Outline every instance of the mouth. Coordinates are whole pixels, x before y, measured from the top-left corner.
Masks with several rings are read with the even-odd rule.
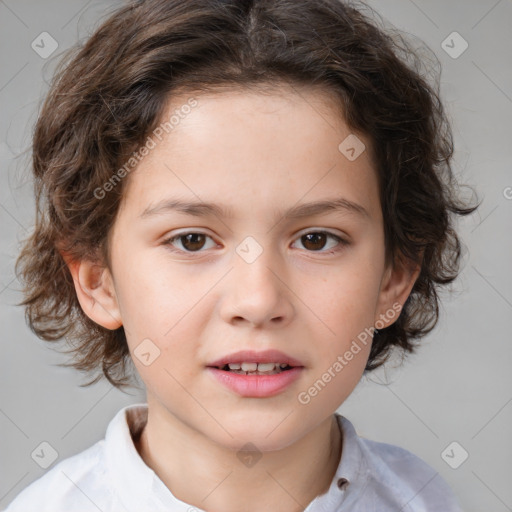
[[[265,352],[243,351],[232,354],[211,363],[206,368],[213,379],[239,396],[249,398],[268,398],[279,394],[290,388],[301,376],[305,368],[300,361],[275,350],[270,350]]]
[[[301,361],[278,350],[269,350],[261,351],[243,350],[225,356],[207,365],[207,367],[238,375],[274,375],[290,371],[296,368],[303,368]]]
[[[231,363],[218,366],[209,366],[223,371],[241,375],[273,375],[288,371],[295,367],[285,363],[260,363],[245,362],[241,363]]]

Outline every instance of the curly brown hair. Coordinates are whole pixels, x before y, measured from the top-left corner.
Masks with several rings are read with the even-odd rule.
[[[439,313],[438,288],[453,281],[460,270],[461,244],[453,226],[453,215],[466,215],[478,208],[462,202],[451,166],[453,147],[451,128],[440,99],[438,74],[431,85],[425,76],[426,63],[397,30],[380,26],[382,20],[366,4],[331,0],[134,0],[111,14],[83,45],[79,43],[67,52],[57,68],[34,130],[32,152],[37,212],[34,232],[26,241],[16,265],[24,287],[26,315],[30,328],[45,341],[67,340],[75,357],[69,365],[87,373],[102,369],[89,386],[104,376],[119,389],[129,385],[131,361],[123,327],[110,331],[96,324],[82,312],[63,253],[67,253],[73,260],[101,258],[109,266],[107,237],[115,219],[126,180],[119,180],[100,201],[95,192],[104,186],[157,126],[168,99],[179,92],[207,92],[224,87],[261,88],[283,83],[323,87],[337,98],[349,128],[368,137],[379,180],[388,262],[404,257],[421,264],[421,272],[396,322],[375,333],[365,372],[384,364],[395,346],[404,354],[416,350],[414,341],[434,329]]]

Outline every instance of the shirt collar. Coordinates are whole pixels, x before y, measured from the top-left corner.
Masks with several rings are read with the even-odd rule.
[[[360,440],[352,424],[347,418],[336,412],[335,416],[342,434],[342,443],[341,458],[334,476],[327,492],[316,497],[308,506],[304,512],[326,512],[336,510],[340,510],[343,504],[343,510],[351,510],[351,505],[355,504],[358,498],[361,494],[369,481],[368,477],[369,471],[368,464],[360,445]]]
[[[154,472],[147,466],[139,455],[134,445],[129,426],[140,422],[144,422],[147,417],[147,404],[139,403],[121,409],[111,421],[107,429],[105,437],[105,453],[107,469],[115,493],[128,511],[132,511],[142,506],[147,499],[148,493],[151,488]]]
[[[126,407],[120,410],[112,420],[107,429],[105,439],[106,464],[117,499],[121,502],[126,512],[139,512],[143,510],[151,510],[155,512],[190,512],[190,505],[177,499],[170,491],[151,468],[147,466],[139,454],[133,442],[132,435],[137,433],[147,423],[148,407],[147,403],[138,403]]]
[[[132,433],[136,433],[147,421],[147,403],[138,403],[126,407],[120,410],[108,425],[105,438],[105,446],[106,462],[111,481],[117,496],[128,512],[137,512],[151,506],[153,511],[170,510],[174,512],[189,511],[190,505],[175,498],[152,469],[148,467],[140,456],[133,442]],[[368,465],[361,449],[359,439],[351,422],[339,413],[334,413],[342,434],[342,445],[341,458],[334,476],[327,492],[316,497],[306,508],[304,512],[324,512],[336,510],[342,505],[347,511],[361,493],[368,482]]]

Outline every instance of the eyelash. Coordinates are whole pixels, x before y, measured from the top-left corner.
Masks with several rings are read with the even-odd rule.
[[[302,234],[296,239],[299,240],[309,234],[324,234],[338,242],[338,246],[336,248],[325,251],[321,250],[315,251],[309,251],[306,249],[307,252],[323,254],[334,254],[339,251],[341,251],[344,247],[349,245],[348,241],[328,231],[318,230],[319,231],[313,230]],[[183,232],[164,240],[163,244],[171,247],[173,242],[191,234],[203,235],[213,240],[211,236],[210,236],[205,233],[192,231],[190,232]],[[199,254],[204,250],[190,251],[173,248],[171,248],[171,252],[180,252],[188,255]]]

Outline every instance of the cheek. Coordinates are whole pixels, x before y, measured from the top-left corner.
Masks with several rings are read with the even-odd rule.
[[[118,298],[128,345],[135,365],[142,379],[158,388],[162,387],[179,392],[181,388],[176,384],[194,371],[193,365],[183,365],[182,361],[193,361],[198,338],[196,333],[200,326],[193,313],[198,299],[197,293],[185,286],[174,275],[172,280],[160,270],[156,270],[149,266],[149,270],[142,272],[138,270],[131,273],[119,269],[120,284]]]
[[[320,327],[326,335],[342,340],[356,336],[364,328],[373,326],[376,305],[378,301],[381,273],[375,262],[370,258],[353,257],[353,261],[345,261],[336,266],[332,266],[317,273],[302,274],[296,285],[301,289],[300,295],[313,314],[322,321]]]
[[[116,274],[116,292],[118,292],[118,301],[125,329],[137,337],[147,337],[164,338],[166,334],[171,332],[180,321],[193,307],[198,298],[198,284],[185,272],[172,271],[168,261],[163,257],[151,258],[143,252],[137,255],[133,260],[126,259],[119,263]]]
[[[127,301],[125,312],[128,316],[125,331],[133,361],[142,380],[157,393],[165,389],[165,394],[176,396],[183,395],[183,389],[180,384],[189,380],[197,373],[197,356],[201,326],[192,312],[194,304],[197,300],[186,300],[181,296],[172,292],[169,287],[161,286],[138,288],[135,282],[130,297]],[[141,291],[144,295],[135,293]],[[143,296],[144,300],[139,299]]]

